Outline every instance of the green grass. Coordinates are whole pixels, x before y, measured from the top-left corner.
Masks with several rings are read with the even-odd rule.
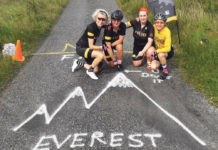
[[[61,12],[68,2],[70,0],[0,0],[0,50],[2,50],[3,45],[6,43],[12,43],[16,44],[16,40],[21,40],[22,52],[25,57],[31,56],[30,55],[37,44],[41,38],[45,36],[51,28],[54,23]],[[22,66],[22,62],[16,62],[11,60],[11,57],[3,57],[1,52],[0,54],[0,90],[3,90],[8,82],[11,80],[16,70],[17,70]]]
[[[218,1],[214,0],[192,0],[188,1],[180,0],[175,0],[175,3],[178,19],[180,30],[181,44],[179,47],[178,40],[177,29],[174,21],[167,24],[172,32],[172,41],[176,48],[176,52],[175,56],[171,61],[177,65],[182,71],[182,77],[196,89],[204,93],[208,96],[210,103],[218,108],[218,68],[217,70],[218,62],[218,55],[217,51],[218,45],[218,9]],[[137,15],[138,9],[143,6],[148,7],[145,0],[117,0],[118,4],[124,12],[130,19],[134,19]],[[154,22],[152,13],[150,13],[149,18],[150,22]],[[203,39],[206,39],[210,42],[199,43]]]

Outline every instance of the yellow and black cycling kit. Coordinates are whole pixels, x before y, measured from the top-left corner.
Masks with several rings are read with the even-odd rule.
[[[92,63],[94,59],[92,58],[91,57],[92,51],[94,50],[89,49],[88,38],[93,39],[94,39],[94,44],[95,44],[97,39],[99,36],[101,29],[98,28],[96,22],[92,22],[94,23],[89,24],[86,29],[82,36],[81,37],[76,44],[76,51],[78,55],[84,57],[87,63],[90,64]]]
[[[118,40],[120,35],[123,36],[125,36],[126,31],[126,27],[125,23],[121,22],[118,28],[117,32],[115,32],[111,23],[105,27],[103,40],[103,44],[106,44],[104,43],[108,42],[112,43]],[[111,56],[110,58],[109,54],[107,50],[104,50],[105,55],[108,61],[112,61]],[[112,47],[112,50],[116,48],[114,47]]]
[[[132,20],[130,21],[129,21],[127,25],[129,26],[127,27],[133,27],[134,46],[133,51],[132,59],[135,60],[139,60],[143,58],[143,57],[138,58],[136,57],[140,51],[144,48],[148,41],[148,38],[152,38],[153,40],[154,34],[154,29],[152,24],[148,21],[147,22],[145,26],[146,27],[141,28],[141,23],[140,21]]]
[[[166,53],[170,52],[171,48],[171,33],[169,29],[167,29],[169,28],[165,26],[162,30],[158,31],[156,25],[154,25],[154,32],[155,30],[154,34],[155,32],[154,40],[156,45],[157,53]]]

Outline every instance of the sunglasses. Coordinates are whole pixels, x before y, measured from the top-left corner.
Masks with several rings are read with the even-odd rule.
[[[166,22],[162,21],[155,21],[155,24],[160,24],[162,25]]]
[[[98,18],[99,21],[105,21],[107,19],[103,18]]]

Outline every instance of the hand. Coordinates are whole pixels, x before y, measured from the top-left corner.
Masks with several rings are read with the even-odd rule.
[[[115,66],[116,64],[117,66],[117,62],[116,58],[112,58],[112,60]]]
[[[142,51],[140,51],[137,56],[138,57],[145,55],[144,54],[144,52]]]
[[[136,20],[138,23],[140,21],[139,17],[137,17]]]

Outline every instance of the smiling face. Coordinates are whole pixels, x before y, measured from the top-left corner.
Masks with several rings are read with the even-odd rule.
[[[165,22],[162,20],[156,20],[155,23],[156,26],[159,31],[163,29],[165,25]]]
[[[106,16],[100,13],[96,16],[96,23],[98,27],[99,28],[100,28],[104,25],[106,24],[107,18]]]
[[[143,25],[144,24],[147,22],[148,17],[146,12],[144,11],[140,11],[139,16],[140,21]]]
[[[121,22],[121,20],[112,19],[112,24],[113,28],[118,28]]]

